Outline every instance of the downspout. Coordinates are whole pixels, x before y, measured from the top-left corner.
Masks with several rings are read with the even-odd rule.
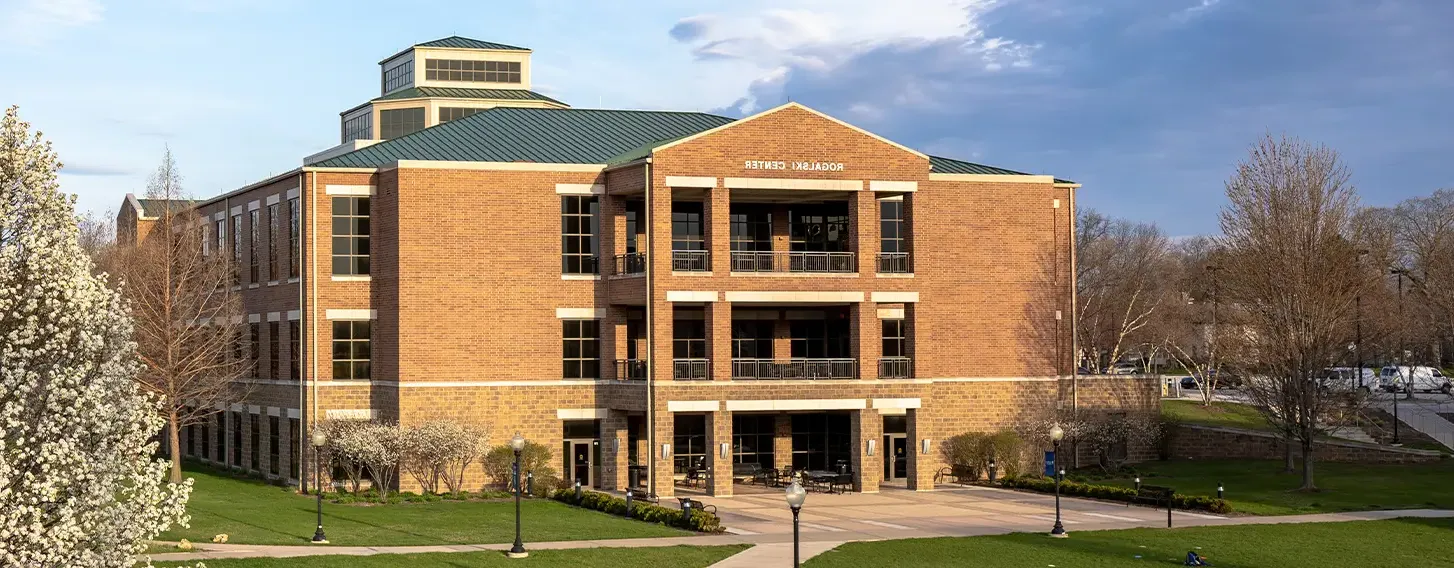
[[[311,324],[314,313],[310,303],[309,312],[305,318],[300,305],[300,315],[307,330],[305,335],[310,337],[309,345],[302,350],[309,354],[305,358],[311,368],[309,380],[312,386],[311,409],[308,418],[311,423],[310,432],[317,424],[319,379],[316,358],[311,356],[311,349],[317,346],[317,328]],[[308,281],[310,288],[310,297],[317,298],[317,270],[315,258],[316,252],[316,223],[309,212],[304,216],[308,223],[308,254],[304,257],[308,262]],[[313,172],[309,179],[309,205],[305,211],[316,211],[316,181],[317,173]],[[300,444],[306,443],[300,439]]]
[[[307,319],[303,317],[306,302],[305,285],[301,278],[302,274],[300,269],[300,281],[297,288],[298,294],[299,332],[300,336],[305,334]],[[300,478],[298,482],[300,487],[306,489],[306,476],[302,474],[302,466],[305,462],[304,458],[308,437],[299,432],[297,454],[300,467],[298,474]],[[299,376],[298,407],[300,413],[299,426],[301,431],[305,423],[301,414],[302,410],[306,407],[306,376]],[[297,250],[290,250],[290,263],[292,258],[298,258],[299,267],[303,266],[304,259],[302,257],[303,242],[300,238]],[[305,360],[304,354],[310,352],[301,337],[297,338],[299,345],[298,355]],[[304,180],[310,177],[308,173],[300,171],[299,183],[298,188],[301,193],[304,185]],[[305,375],[307,368],[303,361],[298,361],[299,375]],[[300,229],[305,226],[301,218],[296,220]],[[303,207],[299,207],[299,215],[306,217]]]
[[[647,355],[647,370],[645,383],[646,393],[646,425],[648,441],[648,454],[647,458],[648,472],[648,494],[654,493],[655,486],[657,450],[655,441],[654,382],[654,371],[656,364],[654,337],[653,301],[654,297],[654,287],[652,275],[652,267],[654,248],[652,239],[654,219],[651,197],[652,178],[651,167],[651,158],[649,155],[643,165],[644,179],[645,220],[644,225],[647,255],[645,266],[646,300],[645,306]]]
[[[1068,232],[1070,257],[1070,270],[1069,279],[1071,304],[1070,308],[1072,341],[1071,340],[1072,367],[1072,419],[1078,419],[1078,317],[1076,243],[1075,227],[1076,223],[1075,188],[1071,187],[1068,192],[1069,210]]]

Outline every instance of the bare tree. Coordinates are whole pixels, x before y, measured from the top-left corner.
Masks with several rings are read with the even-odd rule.
[[[86,254],[90,257],[94,264],[93,271],[98,272],[108,272],[112,269],[111,262],[116,243],[115,211],[108,211],[99,215],[89,211],[84,214],[78,216],[78,224],[80,231],[78,238],[78,243]]]
[[[1088,209],[1081,215],[1076,227],[1077,329],[1080,361],[1093,373],[1103,372],[1117,361],[1128,348],[1136,344],[1137,336],[1153,319],[1169,298],[1165,272],[1174,269],[1168,239],[1155,225],[1108,218]]]
[[[123,292],[129,302],[135,324],[135,338],[144,368],[137,378],[144,389],[162,396],[159,412],[167,422],[173,482],[181,482],[179,432],[184,426],[204,422],[220,404],[241,400],[246,394],[246,386],[237,381],[251,373],[252,364],[243,351],[240,321],[243,311],[239,296],[230,288],[233,270],[228,256],[219,250],[207,250],[204,241],[204,224],[192,209],[180,185],[181,177],[169,150],[149,182],[147,198],[166,201],[149,237],[118,254],[117,270],[124,283]]]
[[[1339,411],[1349,398],[1322,387],[1321,370],[1344,356],[1346,331],[1355,320],[1355,298],[1370,284],[1348,269],[1358,261],[1354,219],[1357,208],[1357,195],[1336,152],[1324,146],[1315,146],[1290,138],[1275,139],[1269,136],[1259,141],[1225,187],[1230,204],[1220,213],[1223,236],[1217,241],[1226,256],[1220,276],[1222,294],[1240,307],[1249,341],[1247,349],[1257,363],[1246,384],[1250,398],[1270,421],[1299,443],[1303,454],[1301,490],[1314,490],[1314,441],[1334,425],[1329,421],[1349,414]]]
[[[1400,337],[1412,345],[1425,344],[1426,348],[1411,348],[1416,357],[1438,364],[1444,359],[1441,346],[1454,336],[1454,189],[1441,189],[1428,196],[1405,200],[1392,210],[1392,227],[1395,256],[1391,265],[1403,271],[1410,284],[1407,317],[1399,329]]]

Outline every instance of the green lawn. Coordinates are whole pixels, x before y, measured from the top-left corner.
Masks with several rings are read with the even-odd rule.
[[[1272,430],[1265,418],[1249,405],[1220,402],[1215,402],[1209,407],[1203,406],[1199,401],[1187,400],[1163,400],[1160,405],[1163,417],[1182,423],[1188,424],[1260,430]]]
[[[805,562],[807,568],[970,566],[985,568],[1044,568],[1048,566],[1083,568],[1113,568],[1181,565],[1188,551],[1195,551],[1220,568],[1286,567],[1353,568],[1400,568],[1412,566],[1453,566],[1448,544],[1454,541],[1454,520],[1401,519],[1384,521],[1165,529],[1139,529],[1072,533],[1069,539],[1053,539],[1041,534],[1018,534],[980,537],[920,539],[848,543]]]
[[[647,548],[612,548],[532,551],[527,559],[510,559],[498,552],[460,553],[435,553],[400,555],[349,556],[338,555],[275,559],[271,558],[216,560],[206,560],[207,568],[295,568],[303,565],[312,568],[392,568],[402,566],[414,568],[466,568],[506,566],[610,568],[641,566],[669,566],[673,568],[698,568],[708,566],[746,549],[745,545],[705,547],[682,546]],[[187,563],[156,563],[158,567],[191,565]]]
[[[186,473],[197,481],[187,509],[191,517],[191,528],[176,528],[157,538],[173,542],[183,537],[196,543],[209,543],[219,532],[229,535],[229,543],[260,544],[306,544],[315,529],[315,498],[255,480],[235,478],[193,466]],[[388,545],[477,544],[511,542],[514,534],[514,501],[442,502],[381,505],[341,505],[324,502],[324,525],[329,542],[339,545]],[[659,525],[629,520],[542,499],[531,499],[522,504],[523,539],[534,542],[587,539],[683,536],[691,533]]]
[[[1445,459],[1432,464],[1374,465],[1322,462],[1315,464],[1314,481],[1321,491],[1314,493],[1293,492],[1301,483],[1300,474],[1281,474],[1282,462],[1274,460],[1174,461],[1140,463],[1134,466],[1145,484],[1171,487],[1184,494],[1214,496],[1218,483],[1225,484],[1225,498],[1232,505],[1234,512],[1259,515],[1275,515],[1387,509],[1430,508],[1454,508],[1454,460]],[[1098,484],[1134,486],[1131,477],[1093,481]]]

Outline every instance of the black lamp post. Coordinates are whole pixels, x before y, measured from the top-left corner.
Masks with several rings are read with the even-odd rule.
[[[315,453],[315,483],[317,522],[315,533],[310,541],[315,544],[328,544],[324,531],[322,518],[323,488],[321,481],[322,460],[321,455],[327,443],[327,437],[323,432],[315,431],[311,438]]]
[[[800,564],[799,549],[799,516],[800,510],[806,498],[806,492],[798,481],[794,480],[792,484],[786,488],[785,493],[786,499],[793,515],[793,564],[794,568],[798,568]]]
[[[521,494],[522,490],[520,473],[521,465],[521,455],[525,445],[525,440],[521,434],[517,432],[510,442],[514,455],[513,477],[515,488],[515,539],[512,547],[507,553],[508,558],[528,558],[528,553],[524,548],[521,536]]]
[[[1060,496],[1060,484],[1063,473],[1058,464],[1059,456],[1058,454],[1060,443],[1064,436],[1064,431],[1060,426],[1054,425],[1049,433],[1053,444],[1052,473],[1056,474],[1055,481],[1055,498],[1056,518],[1050,536],[1060,538],[1068,537],[1061,520]]]

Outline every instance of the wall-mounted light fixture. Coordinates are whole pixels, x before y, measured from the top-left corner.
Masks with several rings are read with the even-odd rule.
[[[620,438],[618,437],[612,439],[613,444],[612,445],[612,452],[620,452]]]
[[[871,439],[866,441],[867,447],[867,455],[871,457],[875,455],[876,444],[876,440]]]
[[[931,440],[926,438],[922,440],[921,445],[921,454],[929,454],[931,446]]]
[[[671,443],[663,443],[661,446],[661,459],[668,459],[671,455]]]
[[[729,458],[730,446],[729,444],[724,442],[725,443],[720,443],[719,457],[724,458]]]

